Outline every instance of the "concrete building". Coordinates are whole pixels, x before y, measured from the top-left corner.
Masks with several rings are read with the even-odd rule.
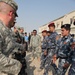
[[[52,21],[51,22],[54,22],[56,26],[56,29],[55,30],[59,33],[57,34],[61,34],[61,25],[66,24],[66,23],[71,24],[71,34],[74,34],[75,36],[75,25],[73,24],[75,20],[75,11],[73,11],[69,13],[64,15],[64,16],[58,18]],[[39,28],[39,34],[41,37],[41,32],[44,30],[48,30],[48,25],[50,22],[48,23],[40,27]]]

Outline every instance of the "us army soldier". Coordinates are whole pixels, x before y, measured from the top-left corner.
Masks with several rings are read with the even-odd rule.
[[[18,74],[21,68],[21,66],[20,62],[14,59],[10,58],[9,57],[9,56],[12,52],[15,48],[16,50],[16,46],[18,50],[18,44],[14,41],[11,33],[12,31],[11,32],[11,27],[13,27],[13,24],[16,17],[18,16],[16,12],[18,8],[17,4],[12,0],[0,0],[0,73],[1,71],[0,75],[2,75],[2,73],[10,74],[13,75]]]

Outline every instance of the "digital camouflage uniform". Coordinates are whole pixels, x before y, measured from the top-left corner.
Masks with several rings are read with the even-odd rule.
[[[43,39],[42,43],[42,47],[40,48],[42,48],[41,57],[41,61],[40,68],[43,69],[45,65],[45,59],[46,55],[44,55],[44,51],[46,47],[46,41],[47,37],[46,35]]]
[[[57,46],[58,44],[57,48],[58,46],[57,51],[58,49],[57,54],[57,58],[59,58],[58,68],[57,73],[57,75],[65,75],[66,72],[71,62],[71,58],[72,52],[73,50],[71,46],[74,40],[73,39],[70,35],[63,37],[59,40],[58,41]]]
[[[23,45],[24,49],[20,50],[17,51],[19,52],[14,52],[13,54],[13,58],[19,61],[20,61],[20,62],[22,65],[22,67],[18,75],[27,75],[27,74],[25,70],[27,67],[27,66],[25,58],[26,55],[25,46],[24,36],[23,33],[19,33],[17,30],[14,34],[16,39],[17,39],[16,42]]]
[[[52,61],[52,58],[53,56],[56,52],[56,37],[59,35],[55,32],[52,32],[49,37],[48,37],[46,41],[46,45],[45,50],[47,50],[47,55],[45,59],[46,60],[45,63],[45,68],[44,75],[48,75],[48,73],[49,69],[53,71],[54,75],[55,74],[53,66],[51,65]]]
[[[22,53],[18,55],[19,59],[20,63],[21,61],[22,66],[21,70],[19,74],[20,75],[27,75],[26,71],[25,70],[27,67],[25,56],[26,56],[26,43],[24,39],[24,34],[22,33],[20,33],[21,40],[21,44],[24,46],[24,50],[22,50]]]
[[[72,57],[71,64],[68,75],[75,75],[75,40],[74,38],[73,50]]]
[[[14,75],[18,74],[21,68],[21,63],[18,61],[14,59],[13,59],[10,57],[11,55],[14,51],[18,51],[18,49],[22,49],[20,50],[24,49],[23,46],[15,42],[15,40],[17,39],[13,38],[13,31],[12,33],[11,29],[7,28],[6,25],[2,24],[5,22],[0,20],[0,71],[0,75],[3,75],[1,73],[5,73],[9,75]],[[15,16],[17,17],[18,16],[16,12],[17,11],[18,7],[18,5],[13,1],[15,0],[0,0],[0,2],[3,2],[10,6],[12,9],[13,7],[13,9],[15,12]]]
[[[19,73],[20,69],[21,69],[21,65],[20,62],[14,59],[8,57],[15,51],[19,51],[17,50],[19,49],[23,50],[24,49],[23,46],[15,42],[15,38],[13,38],[13,34],[11,30],[12,29],[7,28],[0,20],[0,71],[5,73],[14,75]]]

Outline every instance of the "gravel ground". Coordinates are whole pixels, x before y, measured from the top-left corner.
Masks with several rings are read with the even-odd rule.
[[[33,60],[32,61],[31,52],[27,52],[26,61],[27,59],[27,70],[26,70],[28,74],[29,75],[43,75],[44,70],[40,71],[41,72],[38,71],[40,64],[40,60],[39,60],[36,58]],[[49,75],[52,75],[51,71],[50,73],[49,71]],[[56,61],[56,65],[58,62],[59,61]],[[68,75],[67,72],[66,75]]]

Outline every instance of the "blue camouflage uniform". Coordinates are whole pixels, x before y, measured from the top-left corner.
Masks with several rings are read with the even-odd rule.
[[[58,39],[57,48],[58,46],[57,50],[58,48],[57,54],[57,58],[59,58],[58,68],[57,73],[57,75],[65,75],[65,74],[67,70],[70,65],[71,61],[71,56],[72,58],[71,54],[72,56],[72,51],[73,51],[71,46],[74,40],[73,39],[69,34],[68,36],[62,37],[59,41]]]
[[[73,50],[72,57],[72,61],[69,71],[68,75],[75,75],[75,40],[74,38]]]
[[[42,47],[41,60],[40,68],[43,69],[45,64],[45,60],[44,60],[46,56],[45,54],[44,56],[44,51],[46,47],[46,39],[49,37],[46,36],[43,38],[42,44],[41,48]]]
[[[47,55],[45,59],[46,60],[45,63],[45,68],[44,75],[48,75],[48,73],[49,69],[53,71],[53,73],[54,73],[53,69],[54,69],[51,64],[52,62],[53,55],[56,53],[56,37],[59,35],[55,32],[52,32],[50,36],[48,37],[46,41],[46,45],[45,50],[47,50]],[[54,75],[56,74],[52,74]]]

